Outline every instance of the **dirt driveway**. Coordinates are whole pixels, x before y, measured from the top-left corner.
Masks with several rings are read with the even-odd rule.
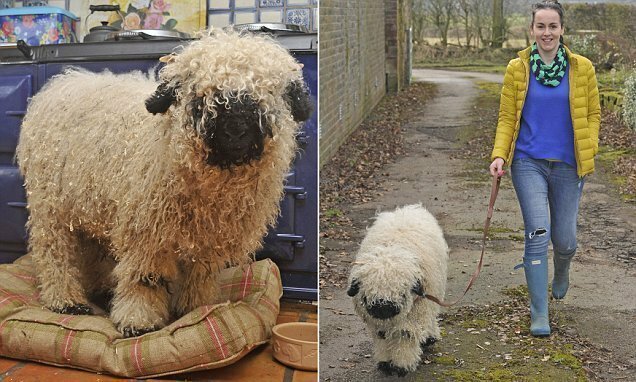
[[[520,262],[523,250],[523,227],[518,205],[508,175],[504,178],[494,214],[484,269],[474,287],[458,306],[446,309],[441,322],[443,337],[424,358],[423,365],[403,380],[609,380],[636,380],[636,268],[633,260],[636,253],[636,207],[622,203],[600,170],[586,179],[579,223],[579,251],[573,262],[570,291],[563,303],[550,302],[551,316],[555,333],[547,340],[537,340],[527,334],[527,309],[522,286],[525,282],[522,270],[516,271],[512,268]],[[501,82],[502,76],[432,70],[414,70],[413,79],[437,84],[437,96],[428,102],[423,110],[405,125],[406,154],[382,170],[385,178],[380,191],[370,202],[349,205],[341,211],[351,222],[352,227],[347,238],[321,238],[321,256],[329,266],[321,266],[321,272],[335,280],[321,286],[320,315],[320,379],[324,381],[385,380],[376,369],[373,361],[371,340],[361,321],[353,312],[351,301],[346,295],[346,277],[357,247],[377,210],[386,210],[401,205],[420,202],[438,218],[451,249],[446,299],[452,299],[461,293],[479,258],[481,231],[489,196],[490,180],[484,163],[464,159],[458,140],[478,123],[472,111],[480,91],[476,83],[482,81]]]

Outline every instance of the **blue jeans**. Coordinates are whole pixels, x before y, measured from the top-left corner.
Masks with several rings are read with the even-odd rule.
[[[576,222],[581,194],[585,179],[577,177],[577,169],[563,162],[556,162],[526,158],[514,159],[511,166],[511,176],[523,217],[525,229],[525,246],[524,257],[530,259],[547,255],[549,240],[551,239],[555,255],[567,256],[574,254],[577,246],[576,235]]]

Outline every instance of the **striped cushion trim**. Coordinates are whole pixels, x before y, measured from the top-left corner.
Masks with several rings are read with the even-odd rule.
[[[279,269],[270,259],[262,260],[243,267],[224,270],[220,277],[221,292],[227,302],[198,308],[162,329],[136,338],[124,339],[106,316],[77,316],[56,314],[40,306],[32,262],[29,256],[24,256],[15,263],[0,266],[0,356],[22,359],[127,377],[146,378],[221,367],[236,362],[257,346],[267,343],[279,312],[282,287]]]

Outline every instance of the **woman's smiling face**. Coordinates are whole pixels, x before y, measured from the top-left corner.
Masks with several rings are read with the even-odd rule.
[[[533,24],[531,26],[531,35],[534,37],[540,52],[548,53],[556,52],[559,45],[560,39],[564,32],[564,29],[560,19],[559,13],[555,10],[551,9],[541,9],[536,11]]]

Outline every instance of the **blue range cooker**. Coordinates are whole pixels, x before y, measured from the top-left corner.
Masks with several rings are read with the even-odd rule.
[[[154,39],[147,40],[134,40],[36,46],[0,46],[0,263],[8,263],[25,254],[28,236],[24,226],[28,217],[23,181],[15,164],[14,157],[22,118],[26,111],[28,99],[40,90],[49,78],[61,72],[70,65],[98,72],[107,69],[114,73],[120,73],[138,70],[157,73],[160,66],[158,58],[181,48],[188,40]],[[309,120],[305,122],[298,137],[299,150],[285,187],[285,196],[281,203],[281,215],[278,220],[277,227],[269,232],[265,239],[264,249],[257,255],[257,259],[269,257],[280,267],[285,298],[317,300],[317,242],[318,232],[317,219],[318,181],[317,112]],[[275,38],[284,46],[304,65],[303,72],[315,106],[317,98],[317,35],[313,33],[278,33]]]

